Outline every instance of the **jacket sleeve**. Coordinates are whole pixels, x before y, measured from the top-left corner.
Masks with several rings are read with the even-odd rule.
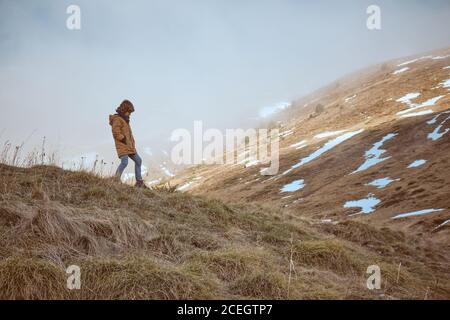
[[[122,133],[122,126],[119,119],[114,119],[112,125],[112,132],[114,139],[118,141],[122,141],[125,137]]]

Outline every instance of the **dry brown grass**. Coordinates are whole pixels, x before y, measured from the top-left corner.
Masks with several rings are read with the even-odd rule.
[[[311,241],[303,241],[296,245],[294,249],[294,261],[300,264],[320,269],[332,271],[339,274],[362,274],[364,271],[364,266],[354,257],[352,252],[349,249],[345,248],[343,244],[335,240],[315,240]]]
[[[65,289],[65,275],[62,269],[48,261],[36,258],[11,257],[0,260],[0,290],[2,299],[62,299],[66,297],[67,292]]]
[[[429,298],[450,298],[446,255],[436,249],[432,257],[425,256],[429,248],[418,242],[410,244],[405,236],[361,224],[323,225],[285,215],[281,211],[267,210],[254,205],[229,205],[217,200],[164,190],[141,190],[86,172],[72,172],[49,166],[22,168],[0,165],[0,298],[7,299],[198,299],[229,298],[276,299],[413,298],[422,299],[426,291]],[[366,267],[372,264],[380,265],[384,281],[382,290],[370,291],[365,287]],[[66,288],[67,275],[64,269],[73,264],[81,267],[81,290],[70,290]],[[383,252],[382,247],[386,253],[399,247],[404,249],[398,258]],[[399,260],[403,263],[399,279],[397,272]]]

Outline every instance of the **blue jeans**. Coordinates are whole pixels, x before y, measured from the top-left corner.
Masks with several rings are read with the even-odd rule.
[[[135,176],[136,180],[142,180],[141,170],[142,160],[138,154],[137,153],[133,155],[125,155],[121,157],[120,158],[121,161],[118,167],[116,172],[116,176],[120,178],[123,172],[127,166],[128,164],[128,158],[131,158],[135,163]]]

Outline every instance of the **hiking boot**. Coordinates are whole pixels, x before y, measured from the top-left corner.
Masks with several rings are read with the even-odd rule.
[[[138,188],[149,189],[145,184],[143,180],[137,180],[135,186],[136,187]]]

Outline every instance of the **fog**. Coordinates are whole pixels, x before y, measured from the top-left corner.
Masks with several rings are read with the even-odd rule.
[[[385,60],[450,46],[450,4],[449,0],[421,1],[408,0],[386,1],[364,1],[236,0],[118,1],[108,0],[34,1],[0,0],[0,142],[11,141],[16,145],[25,141],[28,148],[38,146],[42,137],[46,137],[49,147],[57,151],[62,159],[76,157],[82,154],[96,152],[103,158],[115,157],[108,118],[123,99],[131,99],[136,109],[131,121],[139,152],[145,154],[144,148],[156,149],[166,148],[172,130],[178,128],[192,128],[194,120],[204,120],[204,126],[222,129],[252,125],[263,110],[306,94],[350,72]],[[69,30],[66,26],[66,9],[71,3],[81,7],[81,30]],[[377,4],[381,9],[381,30],[367,30],[367,6]]]

